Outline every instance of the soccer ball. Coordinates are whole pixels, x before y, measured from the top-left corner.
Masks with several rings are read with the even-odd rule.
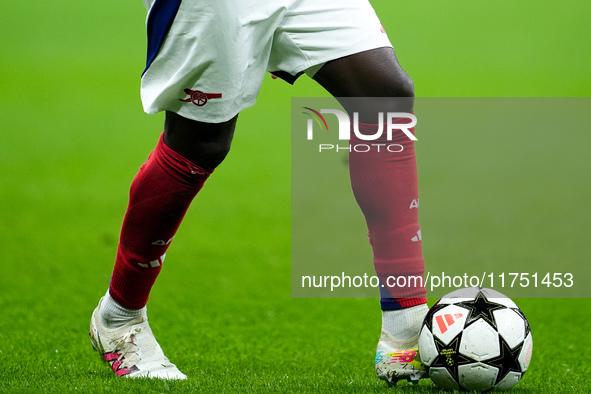
[[[421,359],[432,381],[441,388],[451,390],[485,391],[490,389],[503,391],[512,388],[520,380],[527,369],[531,360],[533,343],[531,330],[528,322],[524,315],[514,302],[502,294],[491,289],[475,287],[457,290],[443,297],[431,308],[425,318],[419,337],[419,351]]]

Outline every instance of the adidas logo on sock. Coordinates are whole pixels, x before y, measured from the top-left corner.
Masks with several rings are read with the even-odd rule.
[[[155,268],[160,266],[164,261],[166,254],[163,254],[161,257],[156,260],[152,261],[151,261],[147,264],[137,262],[140,267],[146,268],[150,267]]]
[[[152,242],[152,245],[159,246],[164,246],[169,245],[172,241],[174,237],[174,236],[167,241],[162,240],[158,240],[154,242]]]

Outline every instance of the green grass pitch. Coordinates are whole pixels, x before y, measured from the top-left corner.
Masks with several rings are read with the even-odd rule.
[[[33,1],[0,3],[0,289],[0,392],[427,392],[438,391],[430,381],[389,389],[373,375],[373,357],[381,319],[377,299],[291,299],[290,294],[290,151],[289,120],[290,96],[325,96],[313,82],[304,78],[293,87],[270,79],[265,82],[257,106],[242,113],[232,152],[198,197],[174,243],[149,303],[151,325],[166,354],[190,377],[186,382],[173,382],[117,379],[91,348],[87,333],[91,311],[107,288],[130,181],[154,145],[162,126],[162,115],[143,115],[139,99],[139,78],[144,60],[144,9],[141,1],[49,2]],[[591,90],[588,14],[591,8],[588,1],[424,1],[410,2],[372,1],[393,42],[402,65],[414,79],[419,97],[589,96]],[[521,245],[545,246],[557,241],[556,265],[563,259],[588,264],[591,253],[588,242],[591,194],[585,148],[589,146],[587,133],[562,130],[555,137],[562,155],[578,162],[577,171],[563,173],[559,191],[552,183],[543,188],[534,168],[527,167],[536,190],[516,189],[520,197],[530,202],[514,215],[503,216],[502,230],[507,239],[523,239],[523,243],[510,243],[503,256],[523,256]],[[519,299],[518,303],[530,320],[534,336],[533,362],[514,392],[539,393],[591,392],[589,299]],[[462,184],[441,182],[451,175],[440,150],[425,137],[418,146],[422,209],[421,225],[430,235],[423,245],[428,266],[443,264],[454,256],[454,245],[469,236],[470,244],[462,243],[462,251],[478,258],[495,230],[474,231],[474,227],[456,225],[490,220],[495,211],[445,212],[445,204]],[[525,233],[522,218],[541,218],[539,209],[548,205],[565,208]],[[484,183],[475,182],[461,197],[473,203],[488,190]],[[524,163],[529,163],[536,151],[524,149]],[[557,240],[549,236],[548,227],[561,229]],[[483,143],[491,136],[477,135],[471,141]]]

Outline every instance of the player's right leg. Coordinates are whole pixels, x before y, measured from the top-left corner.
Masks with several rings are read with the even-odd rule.
[[[124,220],[114,269],[109,290],[92,317],[90,334],[93,345],[110,364],[117,375],[132,377],[141,376],[180,379],[186,378],[163,354],[148,326],[145,307],[151,289],[161,269],[168,249],[187,209],[209,176],[229,151],[237,116],[241,110],[253,104],[265,74],[274,28],[282,15],[275,3],[258,0],[256,8],[252,2],[237,2],[226,0],[200,2],[173,0],[169,1],[145,0],[148,9],[148,52],[146,68],[142,76],[141,96],[145,111],[151,113],[166,111],[165,130],[157,145],[132,182],[129,204]],[[258,23],[243,23],[250,17]]]
[[[117,376],[136,377],[150,377],[170,379],[182,379],[187,378],[165,356],[153,335],[147,320],[146,305],[150,291],[164,263],[165,255],[188,208],[210,174],[224,159],[230,148],[236,117],[227,122],[216,124],[204,123],[184,118],[169,111],[166,117],[165,130],[158,144],[138,173],[132,183],[129,203],[122,227],[115,265],[108,293],[100,301],[92,316],[90,327],[90,335],[93,346],[110,365]]]

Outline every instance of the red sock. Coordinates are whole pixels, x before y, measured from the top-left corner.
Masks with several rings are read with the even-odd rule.
[[[162,137],[146,162],[142,165],[131,186],[129,204],[124,219],[113,273],[110,286],[110,296],[122,306],[129,309],[139,309],[145,306],[151,289],[160,271],[165,257],[165,253],[195,195],[197,194],[212,171],[207,171],[192,163],[165,145]]]
[[[422,254],[420,228],[418,222],[418,182],[414,143],[400,131],[394,130],[393,141],[387,141],[385,137],[374,141],[362,141],[353,134],[349,144],[384,144],[378,153],[376,145],[366,152],[352,150],[349,156],[349,163],[352,188],[356,199],[366,219],[374,257],[374,266],[383,287],[381,305],[383,310],[399,309],[426,303],[426,292],[424,287],[407,286],[399,287],[389,287],[387,277],[416,276],[423,277],[425,268]],[[378,126],[359,123],[359,130],[364,134],[374,134]],[[393,151],[403,150],[399,152],[389,152],[386,147],[391,144],[399,144],[389,147]],[[399,123],[406,123],[404,118]]]

